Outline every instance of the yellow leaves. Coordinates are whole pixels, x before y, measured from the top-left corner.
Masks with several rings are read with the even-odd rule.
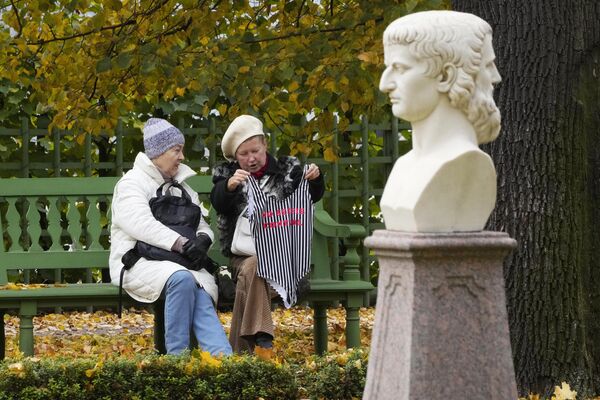
[[[225,115],[225,114],[227,111],[228,106],[225,104],[220,104],[220,105],[216,107],[218,111],[221,116]]]
[[[333,80],[330,79],[326,81],[324,85],[324,88],[331,92],[334,92],[336,88],[336,82]]]
[[[222,364],[221,360],[211,356],[209,352],[205,351],[201,351],[203,352],[200,352],[200,359],[202,363],[206,365],[212,367],[217,368]]]
[[[10,282],[6,285],[0,285],[0,290],[34,290],[48,287],[53,286],[63,286],[65,285],[57,284],[50,285],[46,284],[30,284],[14,283]]]
[[[83,145],[85,142],[86,134],[77,134],[79,135],[75,135],[75,140],[79,145]]]
[[[138,336],[135,340],[135,341],[140,347],[144,348],[148,347],[149,344],[147,340],[142,336]]]
[[[85,372],[86,377],[91,378],[96,374],[98,370],[99,370],[104,366],[104,362],[105,358],[104,354],[101,354],[98,361],[92,369],[87,369]]]
[[[380,63],[380,59],[378,53],[377,53],[373,51],[366,51],[368,52],[363,52],[358,55],[357,58],[365,63],[370,64],[374,64],[379,65]]]
[[[300,86],[298,82],[296,81],[292,81],[288,86],[288,90],[289,92],[293,92],[297,90]]]
[[[183,96],[185,93],[186,89],[181,87],[178,87],[175,89],[175,93],[179,96]]]
[[[205,46],[209,43],[210,39],[208,36],[204,36],[199,40],[201,41],[199,41],[201,45]]]
[[[344,366],[347,364],[348,360],[348,353],[341,353],[336,357],[336,361],[340,366]]]
[[[334,152],[332,148],[326,148],[323,153],[323,158],[324,156],[325,161],[331,162],[335,162],[336,161],[338,157],[336,152]]]
[[[8,365],[8,368],[9,372],[15,375],[20,376],[24,376],[25,374],[25,367],[23,363],[22,362],[19,362]]]
[[[272,359],[274,355],[273,350],[274,349],[268,348],[263,348],[259,346],[256,346],[254,350],[255,355],[259,358],[263,360],[268,361]]]
[[[246,73],[250,71],[250,67],[246,65],[239,67],[238,70],[239,73]]]
[[[149,360],[145,359],[142,360],[137,363],[137,365],[138,369],[142,370],[149,366],[151,364]]]
[[[22,287],[17,284],[10,282],[6,285],[4,285],[0,286],[0,290],[21,290]]]
[[[219,358],[211,356],[209,352],[200,350],[195,348],[191,353],[191,357],[184,367],[185,374],[192,375],[198,371],[207,368],[218,368],[222,365],[222,361]]]
[[[566,383],[562,381],[561,387],[556,386],[555,389],[554,394],[551,399],[554,400],[576,400],[577,392],[571,390],[570,386]]]
[[[311,148],[308,144],[302,143],[295,143],[297,144],[291,146],[291,150],[296,153],[299,152],[305,155],[306,155],[310,154],[311,150]]]
[[[555,385],[554,395],[549,400],[577,400],[577,392],[570,389],[570,385],[565,382],[562,382],[560,387]],[[530,394],[525,398],[519,398],[519,400],[542,400],[541,396],[537,394]],[[590,400],[600,399],[600,397],[596,397]]]
[[[194,374],[196,370],[196,363],[193,358],[184,366],[184,372],[188,375],[194,375]]]

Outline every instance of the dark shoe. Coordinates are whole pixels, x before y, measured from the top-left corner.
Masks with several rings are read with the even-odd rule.
[[[262,332],[258,332],[255,336],[255,343],[257,347],[260,347],[264,349],[272,349],[273,345],[273,338],[274,337],[269,334]]]

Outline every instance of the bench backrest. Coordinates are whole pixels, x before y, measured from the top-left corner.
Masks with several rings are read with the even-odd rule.
[[[107,268],[110,240],[110,209],[113,190],[119,177],[91,177],[89,178],[28,178],[0,179],[0,226],[3,233],[4,242],[0,249],[0,285],[8,283],[8,270],[57,269]],[[195,176],[187,181],[198,193],[208,207],[208,195],[212,188],[211,176]],[[218,249],[219,245],[215,245],[211,249],[210,256],[224,266],[227,262]],[[214,232],[218,239],[214,213],[212,210],[208,217]],[[60,275],[55,275],[56,281],[61,281]]]

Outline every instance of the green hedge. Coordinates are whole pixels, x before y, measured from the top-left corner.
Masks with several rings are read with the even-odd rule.
[[[333,356],[312,357],[301,365],[267,362],[251,357],[227,357],[221,360],[212,358],[206,353],[194,352],[181,356],[154,356],[138,358],[80,359],[39,359],[7,360],[0,363],[0,400],[39,400],[58,399],[71,400],[120,399],[143,400],[163,399],[167,400],[202,399],[342,399],[361,398],[364,386],[367,362],[366,352],[357,350]]]

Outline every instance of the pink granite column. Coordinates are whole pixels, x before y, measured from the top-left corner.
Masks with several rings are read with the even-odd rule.
[[[443,399],[473,399],[502,400],[517,399],[517,395],[509,336],[502,267],[503,259],[517,243],[506,234],[500,232],[414,233],[379,230],[365,240],[365,245],[373,249],[379,260],[380,265],[376,314],[364,399],[374,400]]]

